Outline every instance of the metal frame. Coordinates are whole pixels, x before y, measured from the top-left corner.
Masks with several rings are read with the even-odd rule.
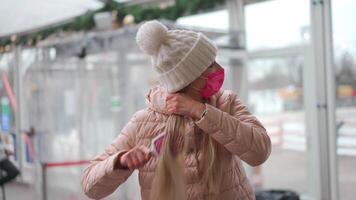
[[[14,74],[14,86],[13,84],[15,94],[17,101],[17,111],[18,112],[14,113],[15,119],[15,133],[17,137],[16,146],[17,144],[18,150],[18,161],[19,167],[22,171],[23,169],[23,160],[24,162],[23,153],[23,149],[24,143],[22,139],[22,109],[21,110],[22,102],[22,95],[21,97],[22,91],[22,83],[20,75],[21,73],[20,64],[21,66],[20,59],[21,61],[20,54],[21,49],[22,48],[13,46],[14,52],[14,65],[13,67],[14,71],[13,76]],[[23,176],[20,176],[22,181],[23,181]]]
[[[333,34],[332,26],[333,28],[332,19],[332,9],[331,0],[324,0],[323,7],[324,13],[324,32],[325,36],[324,40],[325,44],[325,50],[324,52],[326,56],[325,63],[326,71],[327,101],[328,105],[327,110],[328,119],[327,126],[328,124],[329,144],[329,152],[330,161],[329,159],[330,173],[330,179],[331,195],[332,199],[339,199],[339,190],[338,167],[337,145],[336,112],[336,94],[335,96],[336,87],[334,62],[333,47]]]
[[[231,68],[232,79],[236,85],[232,86],[233,90],[238,92],[240,97],[242,101],[246,102],[248,101],[247,90],[247,67],[246,62],[247,54],[245,50],[246,45],[245,28],[245,19],[244,4],[243,0],[226,0],[226,7],[228,11],[229,15],[229,36],[237,35],[237,38],[231,38],[230,44],[233,43],[234,39],[237,39],[239,46],[242,50],[234,51],[233,52],[236,57],[241,63],[234,65],[236,67]],[[232,56],[230,62],[234,62]]]
[[[248,53],[248,59],[252,59],[270,57],[276,57],[293,55],[297,55],[302,53],[307,49],[307,45],[298,45],[300,46],[295,46],[283,48],[277,48],[266,50],[260,50],[252,51]]]
[[[311,173],[314,176],[312,186],[315,199],[321,199],[325,200],[338,199],[337,155],[336,154],[337,148],[335,120],[335,81],[333,63],[332,31],[331,14],[331,0],[310,0],[311,7],[312,49],[312,58],[313,62],[310,68],[310,79],[312,87],[308,93],[311,97],[307,97],[309,109],[305,109],[309,112],[309,127],[318,134],[310,134],[310,150]]]

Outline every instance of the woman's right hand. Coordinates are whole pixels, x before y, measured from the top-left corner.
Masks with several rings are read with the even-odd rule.
[[[121,156],[119,161],[121,166],[126,167],[131,170],[137,169],[137,168],[141,167],[148,162],[148,161],[152,156],[151,150],[144,146],[137,146],[135,147]]]

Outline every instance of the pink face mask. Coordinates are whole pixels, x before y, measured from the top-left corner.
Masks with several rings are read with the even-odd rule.
[[[206,83],[204,87],[199,90],[200,94],[203,99],[207,99],[209,98],[218,92],[221,88],[223,84],[224,80],[224,69],[220,69],[216,71],[211,73],[204,77],[199,77],[206,80]],[[193,87],[193,89],[197,89],[195,88]]]

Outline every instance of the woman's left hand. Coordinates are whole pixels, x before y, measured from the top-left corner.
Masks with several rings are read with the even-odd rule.
[[[205,104],[202,103],[193,99],[187,95],[179,93],[174,93],[176,94],[171,94],[167,96],[166,101],[166,107],[169,113],[174,114],[186,116],[189,116],[196,119],[200,118],[201,114],[204,112],[205,108]]]

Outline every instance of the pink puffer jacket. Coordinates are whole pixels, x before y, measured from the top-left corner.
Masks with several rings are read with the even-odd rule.
[[[198,127],[204,132],[201,134],[209,134],[219,143],[225,147],[222,155],[223,159],[222,167],[225,168],[222,180],[220,193],[215,199],[228,200],[248,200],[255,199],[253,190],[247,178],[242,163],[241,159],[253,167],[261,164],[269,157],[271,150],[271,144],[270,139],[261,123],[253,116],[249,113],[247,109],[232,91],[220,91],[210,99],[207,105],[207,111],[204,117],[198,121],[194,121],[190,118],[185,119],[186,135],[190,150],[185,157],[185,172],[187,183],[187,195],[189,200],[204,199],[204,193],[202,187],[199,183],[196,158],[200,151],[194,142],[196,136],[194,127]],[[152,89],[147,96],[147,102],[148,108],[137,112],[123,129],[116,139],[106,148],[104,152],[93,159],[90,164],[84,171],[82,179],[82,187],[86,195],[91,198],[98,199],[105,197],[113,192],[130,176],[133,171],[129,170],[113,169],[116,161],[122,154],[137,145],[145,145],[149,147],[151,140],[163,131],[168,115],[165,109],[165,100],[166,94],[162,88],[157,87]],[[151,186],[157,162],[157,158],[151,158],[144,166],[139,169],[139,180],[142,200],[148,200]]]

